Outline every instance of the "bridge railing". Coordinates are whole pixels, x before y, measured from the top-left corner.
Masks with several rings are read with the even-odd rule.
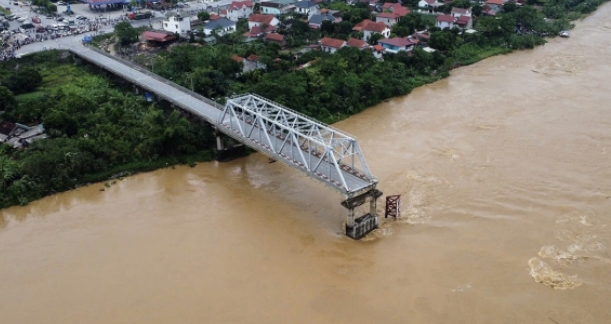
[[[215,101],[201,95],[191,90],[162,77],[150,71],[143,67],[132,62],[112,55],[106,52],[91,45],[86,45],[87,48],[97,53],[117,61],[153,78],[160,82],[162,82],[190,95],[200,100],[217,109],[223,110],[225,106]]]

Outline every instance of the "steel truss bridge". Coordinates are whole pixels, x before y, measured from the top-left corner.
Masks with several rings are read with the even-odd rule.
[[[377,217],[375,213],[375,200],[382,194],[375,189],[378,181],[371,173],[356,139],[344,132],[262,97],[252,94],[241,95],[229,98],[224,106],[150,72],[130,62],[110,55],[98,49],[88,46],[77,46],[68,48],[72,54],[114,74],[201,118],[212,124],[217,130],[254,149],[301,172],[344,194],[349,204],[341,203],[350,211],[346,226],[355,226],[354,206],[361,205],[367,201],[373,204],[369,215],[375,217],[375,226],[369,218],[367,227],[377,228]]]

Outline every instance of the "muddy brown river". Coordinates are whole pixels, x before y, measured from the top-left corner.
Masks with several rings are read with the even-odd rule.
[[[279,163],[270,164],[259,154],[228,163],[208,163],[153,172],[127,178],[105,189],[103,183],[44,198],[27,206],[0,210],[0,316],[2,324],[222,323],[611,323],[611,86],[611,5],[606,5],[577,26],[569,39],[555,39],[535,50],[495,57],[454,71],[451,77],[370,109],[335,126],[357,136],[382,192],[402,195],[402,218],[387,222],[362,241],[353,241],[341,233],[346,211],[339,205],[342,196]]]

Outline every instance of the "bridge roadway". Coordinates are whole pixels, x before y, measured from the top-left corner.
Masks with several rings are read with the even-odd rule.
[[[115,57],[96,49],[85,46],[70,46],[69,51],[81,58],[121,77],[189,112],[202,118],[213,125],[220,131],[250,147],[290,166],[350,197],[360,192],[375,188],[377,180],[373,177],[350,167],[346,163],[334,164],[324,158],[315,170],[300,162],[295,157],[294,152],[299,150],[302,154],[307,156],[306,160],[314,160],[321,159],[321,152],[304,150],[296,145],[287,146],[283,138],[274,136],[259,127],[255,127],[249,137],[245,137],[234,131],[228,126],[231,122],[238,123],[237,117],[225,115],[222,124],[220,121],[223,115],[224,106],[191,91],[130,62]],[[265,143],[258,140],[265,137],[269,141]]]

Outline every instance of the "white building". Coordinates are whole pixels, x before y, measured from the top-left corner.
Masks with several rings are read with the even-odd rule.
[[[320,11],[318,5],[312,1],[306,0],[295,3],[295,12],[306,15],[310,18],[314,15],[316,15],[320,14]]]
[[[168,18],[168,20],[163,20],[163,30],[168,32],[182,34],[187,32],[191,30],[190,21],[188,17],[183,17],[177,14]]]
[[[253,9],[254,5],[251,1],[233,1],[227,8],[221,11],[221,15],[224,16],[233,21],[237,21],[240,19],[249,17],[253,13]]]
[[[220,36],[227,34],[232,33],[236,31],[236,23],[224,17],[214,20],[210,21],[204,25],[204,32],[206,36],[210,36],[214,30]]]

